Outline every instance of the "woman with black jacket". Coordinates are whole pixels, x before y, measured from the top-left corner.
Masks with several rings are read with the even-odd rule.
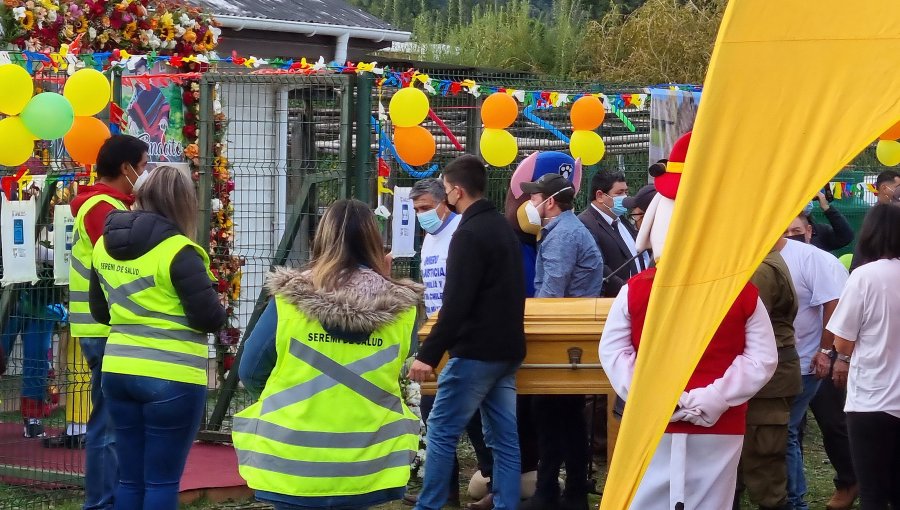
[[[177,508],[179,482],[205,407],[208,351],[207,334],[218,330],[225,321],[225,311],[217,295],[206,252],[189,238],[196,232],[198,205],[193,183],[188,175],[172,167],[157,167],[145,181],[136,183],[135,210],[109,213],[103,235],[95,246],[89,296],[91,312],[96,321],[112,326],[104,356],[102,389],[114,421],[120,480],[116,493],[115,508],[133,510],[173,510]]]

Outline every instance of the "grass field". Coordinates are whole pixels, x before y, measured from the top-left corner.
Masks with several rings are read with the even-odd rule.
[[[825,456],[820,432],[814,420],[810,420],[805,449],[806,453],[806,470],[809,487],[808,501],[811,509],[822,510],[833,492],[832,478],[833,471]],[[50,491],[34,491],[0,484],[0,510],[81,510],[80,500],[70,492]],[[185,510],[263,510],[271,507],[250,501],[239,501],[215,504],[203,501],[199,501],[188,505],[181,506]],[[474,454],[465,443],[460,450],[461,464],[464,476],[460,492],[464,495],[468,479],[475,470]],[[379,506],[376,510],[390,510],[411,509],[398,503]],[[592,501],[595,505],[599,500],[599,496],[592,496]],[[741,509],[753,508],[745,501]],[[603,489],[601,481],[599,489]],[[599,477],[602,481],[602,472]]]

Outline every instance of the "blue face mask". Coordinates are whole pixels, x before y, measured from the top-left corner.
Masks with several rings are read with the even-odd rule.
[[[629,211],[624,207],[623,202],[626,197],[622,196],[613,197],[613,205],[611,209],[610,209],[612,213],[616,216],[622,216]]]
[[[417,214],[417,219],[422,229],[429,234],[433,234],[438,231],[442,224],[443,223],[437,212],[437,208]]]

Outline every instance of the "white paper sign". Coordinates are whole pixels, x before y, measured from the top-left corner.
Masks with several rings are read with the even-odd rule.
[[[393,197],[393,212],[391,252],[394,258],[411,257],[415,257],[414,242],[415,228],[416,218],[412,200],[408,197],[412,188],[408,187],[395,187]]]
[[[27,282],[35,284],[38,280],[36,269],[36,244],[35,233],[36,211],[34,200],[14,201],[7,201],[5,194],[1,193],[2,197],[0,204],[0,238],[2,245],[3,276],[0,280],[0,285],[5,286],[9,284]]]
[[[71,254],[75,220],[72,214],[70,205],[56,205],[54,208],[53,237],[53,250],[54,280],[56,285],[65,285],[69,283],[69,274]]]

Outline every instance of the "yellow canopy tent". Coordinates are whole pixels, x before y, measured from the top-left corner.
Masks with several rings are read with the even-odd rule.
[[[680,395],[701,356],[732,302],[792,219],[826,182],[900,118],[900,0],[817,0],[732,0],[727,8],[712,57],[669,232],[666,252],[656,277],[628,403],[600,510],[627,510]]]

